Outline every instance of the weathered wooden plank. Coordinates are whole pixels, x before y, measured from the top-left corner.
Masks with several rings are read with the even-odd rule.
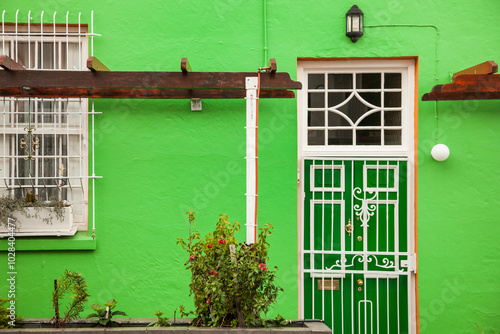
[[[477,100],[500,99],[500,75],[476,74],[466,74],[457,76],[453,82],[449,84],[434,86],[430,93],[423,94],[422,101],[458,100]]]
[[[496,62],[492,61],[486,61],[486,62],[479,64],[453,74],[452,79],[454,81],[456,77],[460,75],[469,74],[493,74],[498,72],[498,65]]]
[[[188,72],[192,72],[192,69],[189,63],[189,62],[186,57],[185,57],[181,59],[181,69],[183,73],[187,74]]]
[[[92,71],[94,72],[97,71],[109,71],[109,69],[100,61],[95,57],[93,56],[91,57],[89,57],[87,61],[87,68]]]
[[[188,89],[146,89],[124,88],[47,88],[25,87],[23,88],[0,88],[0,96],[19,97],[30,97],[51,98],[55,97],[66,98],[107,98],[112,99],[116,98],[125,99],[189,99],[193,98],[216,99],[244,98],[246,93],[244,90],[208,89],[198,89],[194,90]],[[295,98],[294,91],[284,90],[261,90],[260,94],[260,98]]]
[[[0,67],[1,67],[6,70],[25,70],[25,68],[21,65],[8,56],[6,55],[1,55],[0,58]]]
[[[7,88],[23,87],[42,88],[134,88],[157,89],[245,89],[245,77],[257,77],[257,72],[193,72],[188,75],[184,75],[180,72],[135,72],[101,71],[94,72],[78,71],[28,70],[26,71],[0,71],[0,87]],[[261,89],[301,89],[301,82],[292,81],[288,73],[261,73]]]

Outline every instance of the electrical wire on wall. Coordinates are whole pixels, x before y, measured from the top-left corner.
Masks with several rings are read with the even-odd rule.
[[[439,30],[436,25],[428,24],[384,24],[380,25],[365,25],[364,28],[430,28],[434,29],[436,34],[435,49],[435,81],[438,85],[439,61],[439,38],[440,34]],[[435,101],[435,113],[436,127],[435,140],[436,144],[439,143],[439,137],[438,116],[439,118],[438,109],[438,101]]]
[[[266,72],[272,68],[270,67],[263,67],[258,69],[258,82],[257,86],[256,105],[256,117],[255,140],[255,173],[256,177],[255,191],[256,196],[255,197],[255,214],[254,229],[254,233],[255,241],[257,241],[257,236],[258,232],[257,225],[258,200],[258,122],[259,108],[259,104],[261,81],[261,72],[264,71]]]

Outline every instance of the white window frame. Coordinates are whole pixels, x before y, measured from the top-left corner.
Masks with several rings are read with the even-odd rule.
[[[365,59],[347,60],[337,60],[305,61],[298,61],[298,81],[302,82],[303,88],[297,93],[298,109],[298,125],[299,131],[298,135],[299,151],[299,156],[361,156],[365,157],[374,156],[380,156],[382,152],[392,157],[403,156],[409,156],[413,150],[413,144],[414,140],[412,127],[414,122],[414,107],[415,63],[413,59],[376,60]],[[402,72],[402,145],[396,145],[307,145],[307,138],[308,138],[307,127],[308,73],[349,73],[392,72]]]
[[[54,101],[54,110],[61,112],[61,105],[65,102],[72,102],[77,109],[70,112],[75,111],[79,119],[77,127],[70,126],[69,119],[70,111],[65,112],[66,122],[52,122],[44,123],[42,118],[41,126],[37,126],[35,134],[40,138],[40,147],[38,152],[42,151],[41,140],[42,135],[52,135],[55,137],[66,136],[66,154],[62,156],[60,147],[59,152],[53,159],[62,160],[77,159],[78,171],[70,173],[57,175],[67,182],[61,189],[66,187],[67,199],[75,196],[76,192],[81,192],[73,203],[68,200],[69,204],[80,205],[79,214],[73,214],[72,235],[78,230],[88,231],[89,222],[89,139],[88,98],[55,98],[50,99],[30,98],[35,107],[39,101]],[[0,53],[6,53],[4,46],[10,45],[10,55],[16,62],[18,54],[12,53],[19,43],[34,43],[35,47],[35,59],[31,59],[30,64],[34,66],[29,70],[44,70],[37,67],[39,60],[41,42],[50,44],[52,48],[56,45],[58,57],[55,57],[56,66],[50,70],[86,70],[86,62],[89,52],[88,26],[81,24],[30,24],[6,23],[2,22],[0,42]],[[2,118],[0,126],[0,133],[6,146],[12,141],[12,136],[19,137],[25,133],[18,132],[23,130],[25,123],[14,123],[13,127],[9,130],[6,124],[5,114],[12,112],[11,106],[17,101],[24,100],[28,102],[28,98],[7,98],[0,98],[0,118]],[[4,168],[3,164],[10,160],[10,174],[14,164],[11,160],[16,158],[4,148],[5,155],[0,156],[4,161],[0,166],[0,174],[3,178],[0,182],[0,195],[13,194],[12,186],[19,188],[18,176],[7,175],[9,168]],[[74,57],[77,65],[67,69],[66,66],[69,62],[70,49],[63,47],[76,42],[78,47],[77,53]],[[54,232],[48,228],[46,232],[20,233],[28,235],[61,235],[60,233]],[[43,180],[44,176],[35,175],[37,189],[44,188],[37,180]],[[61,56],[65,51],[68,63],[64,64]],[[43,158],[37,153],[34,160]],[[77,144],[75,142],[70,136],[76,136]],[[40,167],[35,167],[36,173]],[[22,188],[32,188],[26,185]],[[68,170],[71,166],[65,166]],[[22,151],[18,147],[18,152]]]

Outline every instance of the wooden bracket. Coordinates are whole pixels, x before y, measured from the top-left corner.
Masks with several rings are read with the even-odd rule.
[[[25,68],[21,65],[8,56],[6,55],[1,55],[0,58],[0,67],[1,67],[6,70],[25,70]]]
[[[277,59],[273,58],[269,60],[268,66],[269,68],[267,72],[271,73],[272,74],[276,73],[277,69],[277,65],[276,60]]]
[[[453,82],[457,76],[467,74],[493,74],[498,72],[498,64],[493,61],[487,61],[485,62],[466,69],[453,74],[452,79]]]
[[[500,75],[474,74],[465,74],[457,76],[453,82],[448,84],[434,86],[431,92],[427,93],[422,96],[422,101],[466,100],[481,100],[500,99]]]
[[[463,100],[479,100],[500,99],[500,75],[494,75],[498,70],[498,65],[493,61],[487,61],[454,74],[452,83],[434,86],[431,92],[427,93],[422,96],[422,101]]]
[[[187,74],[188,72],[192,72],[192,69],[189,63],[189,62],[186,57],[183,57],[181,60],[181,69],[184,74]]]
[[[87,68],[93,72],[100,71],[109,71],[109,69],[100,61],[95,57],[93,56],[91,57],[89,57],[87,61]]]

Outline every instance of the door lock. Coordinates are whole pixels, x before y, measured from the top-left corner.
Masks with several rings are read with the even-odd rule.
[[[345,229],[349,236],[351,236],[353,224],[352,226],[351,222],[349,218],[348,223],[345,227]]]

